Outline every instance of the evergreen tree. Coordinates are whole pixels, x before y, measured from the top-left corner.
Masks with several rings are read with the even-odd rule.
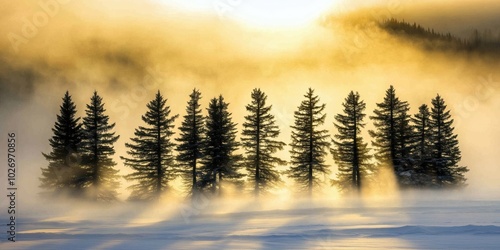
[[[333,142],[334,147],[331,150],[334,159],[338,166],[337,180],[334,181],[341,191],[347,191],[353,189],[359,192],[366,177],[373,172],[370,162],[371,158],[367,144],[362,141],[361,130],[366,124],[362,122],[366,115],[364,112],[366,105],[360,98],[359,94],[351,91],[343,104],[344,110],[344,114],[339,114],[334,117],[336,121],[334,124],[338,131]]]
[[[198,176],[200,161],[203,155],[202,151],[204,147],[205,117],[201,114],[201,110],[199,102],[201,98],[201,94],[198,90],[194,89],[190,95],[190,99],[187,105],[186,110],[187,113],[184,117],[184,119],[180,128],[180,138],[177,139],[178,143],[177,148],[178,153],[177,160],[178,163],[182,169],[181,172],[185,185],[185,186],[193,197],[198,193]]]
[[[42,153],[49,163],[46,168],[42,168],[42,176],[40,179],[41,183],[41,187],[56,194],[61,193],[72,193],[79,190],[81,187],[77,185],[76,178],[80,172],[80,166],[81,158],[80,151],[82,136],[82,130],[79,121],[81,119],[76,117],[76,107],[68,91],[64,95],[59,115],[57,115],[57,120],[52,130],[54,134],[49,141],[52,150],[49,154]]]
[[[125,162],[125,166],[132,168],[133,172],[125,177],[128,180],[138,182],[131,186],[132,191],[130,199],[148,200],[159,199],[162,193],[169,188],[169,182],[177,177],[177,171],[174,164],[173,148],[175,146],[171,139],[173,135],[174,122],[178,115],[170,116],[171,111],[170,107],[166,105],[166,101],[158,90],[154,100],[147,104],[148,111],[142,116],[142,120],[146,123],[146,126],[139,126],[134,133],[135,137],[131,138],[132,143],[126,143],[126,147],[129,148],[128,153],[131,158],[121,157]]]
[[[466,180],[463,174],[468,171],[467,167],[459,166],[457,165],[461,158],[461,152],[458,145],[457,135],[454,134],[453,119],[451,119],[450,111],[446,109],[447,107],[441,96],[437,95],[432,101],[430,125],[431,129],[432,147],[432,163],[431,163],[436,175],[436,181],[438,186],[457,186],[464,185]]]
[[[228,103],[225,102],[222,96],[217,97],[219,98],[214,98],[210,101],[208,109],[208,115],[206,121],[206,143],[204,152],[203,167],[203,178],[201,182],[203,188],[209,188],[212,194],[221,193],[223,189],[223,181],[232,183],[237,185],[241,185],[241,179],[244,175],[239,172],[240,163],[242,156],[236,153],[240,144],[236,140],[237,129],[236,124],[232,122],[231,113],[228,112]]]
[[[393,168],[400,184],[404,184],[402,178],[405,171],[411,170],[412,163],[410,154],[411,150],[411,139],[413,132],[409,123],[410,117],[408,114],[409,109],[409,105],[406,101],[402,101],[396,96],[395,87],[391,86],[386,92],[383,102],[377,104],[377,109],[374,110],[375,115],[370,117],[373,121],[376,130],[370,130],[369,133],[373,139],[372,143],[376,150],[375,158],[378,162],[379,166],[387,164]]]
[[[409,113],[409,105],[404,109],[402,110],[400,114],[396,117],[399,128],[396,130],[397,146],[399,153],[397,154],[398,160],[400,166],[400,170],[398,173],[399,177],[404,176],[407,178],[399,183],[407,186],[410,185],[411,187],[413,181],[411,176],[414,166],[414,160],[411,154],[414,143],[414,136],[415,134],[414,129],[411,124],[411,116]]]
[[[82,141],[83,159],[83,163],[85,167],[85,174],[79,177],[84,186],[89,189],[92,199],[108,201],[116,200],[117,193],[116,189],[119,187],[118,176],[118,170],[114,169],[116,165],[112,158],[115,152],[113,144],[118,140],[119,136],[115,136],[115,132],[110,132],[115,128],[115,123],[109,124],[109,118],[105,113],[104,104],[101,97],[95,91],[86,110],[86,117],[83,118],[83,126],[84,136]]]
[[[279,136],[280,132],[274,117],[270,112],[272,106],[266,106],[267,95],[259,89],[254,89],[251,95],[253,101],[245,107],[249,113],[245,118],[244,128],[242,134],[242,144],[246,151],[245,164],[251,180],[253,183],[255,196],[259,196],[260,192],[265,191],[269,188],[274,187],[281,182],[279,172],[275,169],[276,165],[283,165],[287,162],[273,155],[278,151],[282,150],[285,144],[275,139]]]
[[[412,121],[415,133],[414,136],[414,146],[411,153],[415,161],[415,165],[414,169],[418,177],[416,177],[415,181],[415,185],[420,186],[425,186],[431,184],[428,177],[433,175],[431,168],[430,170],[431,152],[431,144],[430,117],[430,113],[429,109],[427,105],[424,104],[419,107],[419,112],[411,119]]]
[[[325,175],[329,173],[328,167],[325,162],[326,149],[330,146],[327,140],[329,137],[327,130],[322,130],[318,127],[323,124],[325,120],[326,114],[323,114],[326,104],[319,104],[319,97],[314,95],[314,91],[310,87],[306,95],[304,95],[305,99],[294,113],[295,121],[292,127],[292,140],[290,153],[291,155],[291,167],[287,172],[289,177],[295,180],[301,190],[307,190],[310,197],[314,186],[319,184],[319,175]]]

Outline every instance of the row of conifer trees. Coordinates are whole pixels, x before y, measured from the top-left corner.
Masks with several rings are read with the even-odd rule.
[[[350,92],[343,104],[343,112],[335,116],[334,126],[337,130],[333,137],[323,127],[325,120],[325,106],[310,88],[294,114],[290,146],[290,159],[286,161],[278,157],[276,153],[284,149],[285,143],[278,140],[280,130],[264,92],[255,88],[251,94],[252,101],[248,105],[240,141],[236,140],[238,132],[227,103],[222,96],[211,99],[205,116],[200,105],[201,93],[195,89],[191,94],[179,131],[179,135],[174,139],[174,123],[179,115],[173,115],[167,101],[159,91],[147,105],[148,110],[142,117],[143,124],[135,129],[134,136],[125,144],[128,149],[127,156],[122,156],[123,163],[133,171],[124,177],[132,182],[130,200],[155,200],[170,188],[173,180],[180,176],[184,183],[184,188],[193,196],[201,193],[220,194],[224,185],[232,185],[239,189],[248,188],[257,196],[283,184],[281,174],[293,179],[297,188],[310,194],[331,171],[325,162],[329,150],[338,168],[336,178],[330,182],[344,192],[357,191],[376,184],[377,175],[382,168],[390,168],[401,187],[457,187],[466,184],[464,174],[469,169],[457,165],[461,158],[457,137],[453,130],[453,121],[441,96],[437,95],[431,102],[431,108],[424,104],[414,116],[409,114],[409,104],[396,96],[395,90],[392,85],[370,117],[375,129],[368,131],[372,139],[373,155],[367,143],[363,141],[362,131],[365,127],[366,105],[357,92]],[[102,98],[95,91],[86,107],[85,116],[81,120],[76,114],[76,106],[67,91],[49,141],[52,151],[44,155],[49,163],[47,167],[42,168],[41,186],[51,194],[69,194],[107,201],[116,199],[119,175],[112,157],[115,153],[114,144],[119,138],[113,131],[115,124],[109,122]],[[285,172],[278,171],[277,166],[288,166]],[[244,154],[240,153],[239,147],[244,148]]]

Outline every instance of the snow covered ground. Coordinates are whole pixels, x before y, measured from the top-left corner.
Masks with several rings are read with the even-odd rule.
[[[125,203],[107,206],[86,206],[72,202],[63,205],[41,204],[27,209],[19,215],[17,242],[12,243],[2,239],[0,249],[330,249],[334,248],[341,249],[500,249],[500,201],[448,196],[444,193],[431,198],[417,197],[363,200],[353,199],[334,199],[327,201],[308,200],[284,201],[276,198],[273,202],[256,202],[252,199],[240,200],[210,201],[206,200],[190,204],[174,203],[165,203],[153,205]]]

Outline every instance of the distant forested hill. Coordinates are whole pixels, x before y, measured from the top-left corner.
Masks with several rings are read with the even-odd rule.
[[[432,28],[425,28],[418,24],[402,21],[392,18],[379,23],[380,27],[391,34],[402,38],[422,46],[426,49],[433,50],[448,50],[469,52],[492,53],[490,54],[500,55],[500,33],[496,36],[492,34],[492,32],[487,30],[480,33],[476,28],[468,38],[460,38],[449,33],[442,33],[434,31]]]

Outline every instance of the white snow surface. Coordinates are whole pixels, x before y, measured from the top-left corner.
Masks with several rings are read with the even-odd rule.
[[[61,204],[51,201],[18,211],[16,243],[8,242],[5,235],[0,243],[0,249],[275,249],[500,249],[500,201],[492,199],[475,200],[462,197],[449,197],[444,193],[430,198],[424,198],[414,195],[408,198],[365,200],[354,198],[323,200],[294,200],[285,202],[276,198],[271,206],[268,201],[257,201],[250,199],[205,200],[201,202],[164,202],[160,204],[124,203],[102,206],[88,205],[72,202]],[[0,214],[4,225],[6,214]]]

